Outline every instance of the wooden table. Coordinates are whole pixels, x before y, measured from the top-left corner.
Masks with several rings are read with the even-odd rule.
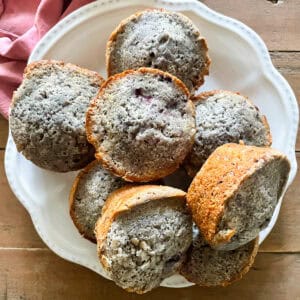
[[[286,194],[278,221],[272,232],[260,248],[260,252],[252,269],[243,280],[225,288],[211,288],[207,289],[196,287],[177,289],[159,288],[141,297],[123,291],[111,282],[82,267],[66,261],[52,253],[41,240],[34,229],[29,215],[12,193],[8,185],[4,171],[3,161],[8,128],[7,121],[0,117],[0,155],[1,159],[0,174],[0,299],[117,299],[189,299],[300,299],[300,172]],[[290,83],[294,90],[298,99],[300,99],[300,0],[269,1],[265,0],[235,1],[205,0],[204,3],[220,12],[238,19],[252,27],[265,41],[269,49],[274,64]],[[297,150],[298,165],[300,165],[300,141],[298,133]]]

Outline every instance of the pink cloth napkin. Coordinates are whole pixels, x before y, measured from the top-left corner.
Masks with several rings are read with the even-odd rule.
[[[13,91],[18,87],[22,80],[22,74],[29,56],[36,43],[41,39],[46,32],[60,20],[71,12],[84,5],[94,0],[0,0],[0,113],[7,118],[12,95]]]

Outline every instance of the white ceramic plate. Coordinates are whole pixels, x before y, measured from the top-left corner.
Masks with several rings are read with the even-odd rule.
[[[275,69],[272,64],[266,47],[257,34],[240,22],[216,13],[197,1],[191,0],[177,1],[153,0],[144,1],[136,0],[108,0],[106,1],[97,1],[78,10],[67,17],[59,23],[42,39],[34,50],[29,60],[30,62],[41,59],[58,59],[78,64],[87,68],[98,71],[105,77],[105,48],[106,42],[111,32],[121,20],[139,10],[149,7],[161,7],[182,12],[193,20],[207,40],[212,63],[209,76],[201,90],[220,89],[227,89],[240,92],[249,96],[267,117],[269,121],[273,138],[273,147],[278,149],[285,153],[291,161],[292,167],[288,184],[292,182],[297,168],[295,156],[295,144],[298,120],[298,109],[295,97],[289,85]],[[95,245],[81,237],[75,228],[69,216],[68,209],[68,196],[71,185],[76,173],[60,174],[40,169],[27,160],[17,152],[11,136],[9,136],[5,159],[5,165],[7,177],[12,189],[21,202],[30,213],[34,226],[45,243],[58,255],[70,261],[86,266],[103,276],[107,277],[98,263]],[[170,287],[182,287],[192,285],[181,276],[175,275],[165,280],[162,285]],[[270,223],[268,227],[260,233],[260,243],[268,235],[276,221],[281,204],[280,200]]]

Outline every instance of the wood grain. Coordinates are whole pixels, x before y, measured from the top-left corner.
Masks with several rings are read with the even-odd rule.
[[[275,66],[287,80],[291,86],[295,93],[297,99],[299,104],[300,102],[300,52],[271,52],[270,54],[273,62]],[[8,122],[0,114],[0,149],[4,149],[6,144],[7,138],[8,126]],[[297,151],[300,151],[300,133],[298,130],[298,137],[296,147]]]
[[[298,100],[298,104],[300,104],[300,52],[272,52],[270,53],[273,63],[280,73],[284,76],[291,86],[294,91],[295,95]],[[296,146],[296,150],[300,152],[300,131],[298,128],[298,132]],[[299,21],[300,19],[300,13],[299,15]],[[300,20],[299,25],[300,27]],[[300,129],[300,122],[299,127]]]
[[[0,117],[0,149],[4,149],[6,145],[8,133],[8,122],[1,114]]]
[[[159,288],[142,296],[128,293],[118,288],[115,284],[84,268],[61,259],[48,250],[24,250],[0,250],[0,299],[79,299],[114,299],[132,300],[137,299],[187,299],[191,300],[195,299],[254,299],[258,300],[273,299],[300,299],[300,287],[299,283],[300,273],[300,254],[282,254],[260,253],[257,257],[253,268],[242,280],[226,288],[206,288],[194,287],[179,289]]]
[[[142,296],[138,296],[124,292],[113,283],[90,271],[85,268],[66,261],[52,253],[41,240],[35,231],[29,215],[12,193],[8,185],[4,172],[3,161],[8,129],[8,122],[0,115],[0,270],[0,299],[106,299],[186,299],[190,300],[197,299],[268,299],[300,299],[300,196],[299,173],[285,196],[278,220],[272,232],[260,248],[260,252],[252,269],[243,280],[226,288],[211,288],[207,289],[196,287],[181,289],[159,288],[148,294]],[[274,64],[288,81],[300,102],[300,0],[264,0],[242,1],[230,0],[226,1],[212,0],[202,0],[205,4],[221,13],[238,19],[254,29],[265,41],[269,50]],[[296,149],[300,151],[300,134],[299,131]],[[300,166],[300,153],[297,153],[297,161]]]
[[[270,54],[272,61],[274,65],[277,69],[285,78],[289,83],[293,90],[297,99],[298,99],[298,105],[300,102],[300,52],[270,52]]]
[[[265,42],[269,50],[292,51],[300,51],[300,32],[299,27],[300,5],[300,0],[282,0],[275,4],[267,0],[245,1],[227,0],[226,2],[218,0],[203,0],[202,2],[209,6],[211,8],[225,15],[238,19],[256,31],[262,38]]]
[[[46,246],[40,239],[35,231],[29,215],[13,194],[8,186],[4,171],[3,158],[4,160],[4,151],[0,151],[0,158],[1,162],[0,169],[0,185],[1,189],[0,198],[1,207],[0,212],[0,247],[35,248],[42,248]],[[300,188],[299,184],[300,180],[300,173],[298,172],[295,180],[289,189],[283,201],[283,203],[278,220],[272,232],[263,244],[259,251],[266,252],[300,252],[300,233],[299,226],[295,226],[295,224],[299,224],[300,216]],[[299,166],[300,164],[300,153],[297,153],[297,160]]]
[[[35,230],[31,221],[30,217],[27,212],[21,204],[14,195],[11,190],[7,182],[4,169],[4,152],[2,149],[0,152],[0,221],[0,247],[18,247],[18,248],[22,247],[27,248],[32,247],[34,248],[45,247],[44,243],[40,239]]]

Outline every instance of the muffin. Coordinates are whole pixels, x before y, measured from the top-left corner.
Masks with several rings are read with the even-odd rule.
[[[149,67],[163,70],[172,74],[182,80],[188,88],[192,92],[204,83],[204,75],[208,75],[209,71],[210,60],[207,53],[208,50],[206,42],[190,19],[177,12],[172,12],[161,9],[149,9],[137,13],[122,21],[118,27],[113,31],[109,39],[106,50],[107,72],[109,76],[119,73],[128,69],[136,69],[140,67]]]
[[[101,217],[96,224],[97,245],[100,262],[111,278],[117,285],[128,291],[142,294],[160,285],[163,279],[177,272],[185,259],[185,253],[192,241],[192,221],[186,207],[185,192],[177,189],[165,186],[145,185],[137,187],[125,187],[112,193],[104,206]]]
[[[196,128],[195,143],[190,154],[185,161],[184,165],[188,173],[192,177],[195,175],[212,152],[218,147],[227,143],[239,143],[241,140],[245,145],[264,146],[271,146],[271,136],[269,126],[265,116],[261,114],[257,107],[252,104],[247,98],[237,93],[221,90],[215,91],[205,92],[193,98],[195,106],[196,116]]]
[[[84,237],[93,242],[96,242],[94,231],[96,223],[101,214],[102,208],[109,194],[115,190],[129,183],[127,183],[111,174],[106,170],[102,168],[96,159],[83,169],[77,176],[74,182],[69,196],[70,208],[70,214],[73,221],[78,230]]]
[[[195,128],[194,109],[193,103],[189,98],[189,93],[183,83],[175,77],[159,70],[147,68],[141,68],[137,70],[130,70],[111,77],[103,85],[97,97],[92,101],[87,113],[86,127],[88,140],[96,149],[96,157],[106,169],[127,181],[146,182],[161,178],[175,171],[182,162],[190,150],[194,141]]]
[[[220,250],[233,250],[247,243],[256,237],[260,231],[267,226],[272,216],[277,203],[283,191],[287,181],[290,169],[290,165],[288,160],[285,155],[276,150],[270,148],[240,145],[238,144],[226,144],[217,148],[210,156],[201,169],[194,178],[188,190],[187,197],[187,202],[193,216],[194,221],[197,225],[203,235],[204,239],[214,248]]]
[[[253,263],[258,250],[258,237],[246,244],[234,250],[228,251],[218,251],[211,248],[205,241],[198,230],[194,238],[191,246],[187,253],[187,259],[183,265],[180,273],[188,280],[200,286],[209,287],[222,286],[226,286],[242,278],[249,270]]]
[[[82,168],[94,159],[94,147],[87,142],[85,130],[85,114],[91,99],[96,95],[103,80],[97,73],[79,67],[72,64],[56,61],[37,61],[27,66],[24,73],[24,78],[22,83],[13,96],[9,120],[11,132],[18,151],[39,167],[58,172],[64,172],[77,170]]]

